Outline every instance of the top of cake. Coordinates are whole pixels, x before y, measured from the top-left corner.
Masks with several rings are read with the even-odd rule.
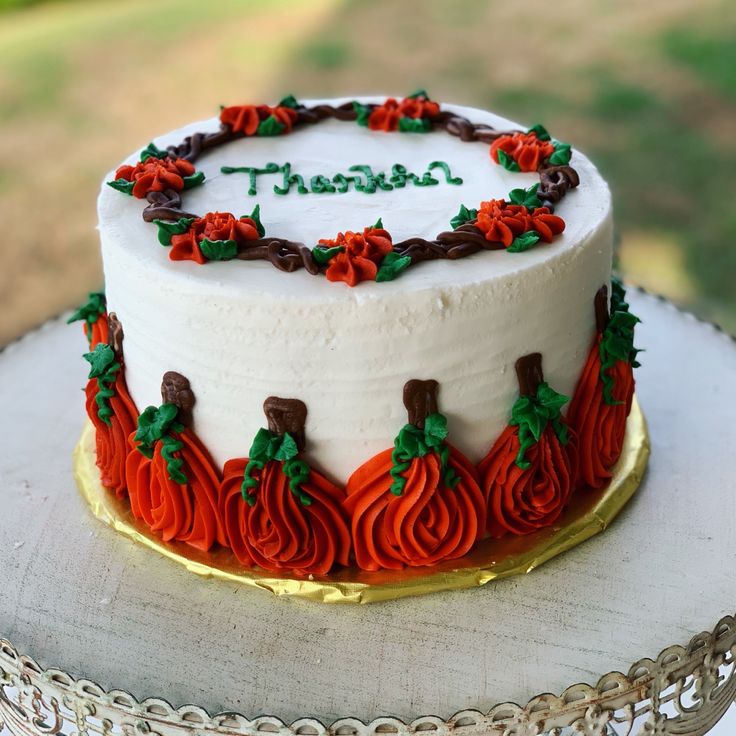
[[[550,136],[540,125],[527,129],[490,113],[471,108],[434,103],[422,94],[402,100],[371,98],[299,101],[287,98],[277,105],[223,107],[220,117],[194,123],[157,139],[109,174],[99,200],[100,229],[105,239],[125,239],[129,257],[159,265],[168,258],[186,260],[169,264],[184,277],[213,282],[220,288],[303,298],[353,300],[448,284],[474,283],[549,264],[550,258],[588,239],[608,218],[611,200],[606,185],[586,158]],[[246,258],[246,263],[211,262],[203,269],[200,262]],[[157,243],[174,243],[167,251]],[[343,287],[361,284],[357,292]],[[297,268],[288,275],[279,269]]]

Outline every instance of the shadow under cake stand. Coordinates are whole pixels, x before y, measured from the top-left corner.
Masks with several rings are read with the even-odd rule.
[[[438,734],[532,736],[569,733],[700,736],[712,729],[736,698],[736,501],[733,469],[736,405],[736,344],[727,336],[649,295],[630,293],[631,309],[643,319],[636,342],[645,348],[636,391],[650,427],[652,454],[644,484],[608,530],[527,575],[494,582],[484,587],[357,607],[333,607],[271,596],[227,581],[201,578],[100,524],[86,509],[72,478],[71,454],[83,424],[84,342],[78,329],[54,320],[6,349],[0,357],[1,455],[0,466],[0,698],[0,724],[15,734],[192,735],[270,732],[309,736],[433,731]]]

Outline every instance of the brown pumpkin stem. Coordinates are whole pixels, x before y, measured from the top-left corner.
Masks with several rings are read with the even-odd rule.
[[[173,371],[169,371],[164,374],[161,387],[161,394],[163,403],[171,403],[176,405],[179,409],[178,418],[185,426],[191,427],[192,423],[192,412],[195,402],[195,398],[188,379],[182,375]]]
[[[604,331],[610,319],[608,299],[608,289],[606,285],[603,285],[596,293],[594,301],[594,305],[596,322],[596,329],[599,334]]]
[[[124,335],[122,325],[117,316],[113,311],[107,315],[108,337],[108,345],[112,348],[115,355],[118,360],[122,359],[122,346]]]
[[[403,391],[403,402],[408,414],[408,423],[423,430],[425,420],[428,416],[438,412],[437,394],[439,385],[435,379],[426,380],[412,379],[405,384]]]
[[[281,437],[288,432],[294,439],[300,451],[304,449],[305,443],[305,428],[307,413],[307,408],[305,403],[298,399],[290,399],[271,396],[264,401],[263,407],[268,423],[268,429]]]
[[[542,357],[541,353],[533,353],[520,357],[515,364],[519,387],[521,396],[536,396],[537,390],[539,386],[544,380],[542,369]]]

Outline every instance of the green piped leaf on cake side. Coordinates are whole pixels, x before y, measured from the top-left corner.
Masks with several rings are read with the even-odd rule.
[[[540,238],[539,234],[535,231],[531,230],[521,234],[514,239],[511,245],[507,248],[507,252],[518,253],[531,249],[539,242]]]
[[[515,159],[500,148],[497,151],[498,162],[502,167],[511,172],[518,172],[521,170],[518,163],[514,160]]]
[[[332,258],[345,251],[345,246],[338,246],[327,248],[317,246],[312,249],[312,255],[316,263],[321,266],[327,265]]]
[[[171,221],[159,219],[154,219],[153,222],[158,228],[158,239],[162,246],[171,246],[171,237],[174,235],[183,234],[187,232],[194,221],[194,218],[189,218],[183,217],[175,221]]]
[[[93,292],[89,293],[87,301],[82,305],[68,318],[66,323],[70,324],[77,321],[86,321],[85,327],[88,339],[91,335],[91,327],[106,310],[106,298],[104,292]]]
[[[159,407],[149,406],[139,416],[137,429],[134,437],[137,449],[149,459],[153,457],[153,450],[155,443],[171,432],[178,433],[182,432],[184,428],[182,424],[177,421],[178,407],[172,403],[165,403]]]
[[[512,189],[509,193],[509,200],[512,204],[524,206],[529,209],[533,209],[541,206],[542,204],[537,195],[539,184],[538,182],[527,189],[521,188]]]
[[[407,255],[401,255],[393,250],[387,254],[382,260],[376,275],[376,281],[381,282],[390,281],[395,279],[411,265],[411,257]]]
[[[478,214],[478,210],[474,208],[468,208],[463,204],[461,204],[458,213],[450,220],[450,224],[453,229],[454,230],[467,223],[475,221]]]
[[[106,182],[108,186],[127,195],[132,196],[132,192],[135,182],[126,180],[121,178]]]
[[[257,129],[257,136],[268,137],[280,135],[284,131],[285,127],[274,115],[270,115],[260,122]]]
[[[560,143],[559,141],[555,141],[555,150],[548,159],[548,163],[552,165],[559,166],[566,165],[570,162],[572,153],[570,144]]]
[[[152,142],[141,151],[138,161],[143,162],[150,158],[155,158],[162,159],[168,157],[168,151],[159,148]]]
[[[356,118],[356,122],[363,127],[367,127],[372,110],[373,109],[369,106],[356,101],[353,101],[352,105],[357,117]]]
[[[237,244],[235,240],[210,240],[205,238],[198,244],[203,255],[210,261],[224,261],[234,259],[238,253]]]
[[[547,130],[542,124],[536,124],[528,129],[527,134],[534,134],[539,140],[543,141],[547,141],[551,140],[551,136]]]
[[[431,131],[432,127],[431,122],[425,118],[412,118],[407,116],[403,116],[399,119],[398,126],[398,130],[401,132],[416,133],[426,133]]]
[[[205,178],[204,172],[200,171],[196,171],[195,173],[188,176],[183,177],[184,187],[184,191],[200,185],[204,182]]]

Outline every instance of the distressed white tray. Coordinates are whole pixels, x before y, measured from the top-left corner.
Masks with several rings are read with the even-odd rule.
[[[15,733],[143,734],[246,733],[268,730],[289,734],[412,732],[429,728],[439,733],[537,735],[572,724],[582,734],[636,733],[698,736],[713,726],[736,696],[736,534],[735,440],[736,433],[736,346],[729,337],[649,296],[632,293],[632,309],[644,319],[636,343],[646,348],[636,390],[650,426],[653,449],[647,479],[612,528],[529,575],[474,589],[361,607],[335,608],[273,597],[222,581],[203,580],[102,526],[85,509],[71,478],[71,453],[83,423],[84,344],[80,329],[54,321],[7,348],[0,357],[0,638],[0,719]],[[228,710],[245,715],[210,717]]]

